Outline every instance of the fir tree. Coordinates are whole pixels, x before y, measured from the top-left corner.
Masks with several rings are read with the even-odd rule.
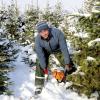
[[[19,35],[17,31],[18,27],[18,12],[16,12],[16,9],[15,4],[12,3],[9,7],[8,5],[7,16],[7,18],[5,22],[5,26],[8,37],[10,40],[10,38],[12,39],[16,38],[14,39],[18,39],[18,35]]]
[[[9,76],[8,78],[8,73],[14,70],[14,68],[11,63],[11,62],[15,60],[16,58],[15,54],[19,51],[17,49],[16,51],[13,47],[12,43],[8,40],[4,38],[0,38],[0,94],[8,94],[9,95],[13,93],[11,92],[13,91],[9,90],[8,86],[12,84],[12,81],[11,83]]]
[[[33,6],[31,6],[30,9],[28,9],[25,13],[25,32],[23,33],[23,37],[22,38],[24,43],[26,40],[30,40],[32,43],[33,39],[33,34],[34,36],[33,32],[34,33],[36,29],[35,26],[36,24],[39,20],[39,13],[40,13],[39,9],[37,9]]]
[[[79,52],[74,54],[74,61],[78,66],[79,64],[79,69],[76,74],[70,75],[69,76],[69,81],[70,79],[73,83],[72,87],[76,89],[79,94],[83,93],[90,97],[92,93],[97,92],[98,92],[99,95],[98,100],[100,99],[100,68],[100,9],[96,10],[96,12],[93,11],[94,8],[98,6],[99,9],[100,7],[100,0],[98,3],[94,2],[99,5],[95,6],[97,5],[93,5],[91,9],[90,16],[86,17],[87,16],[82,16],[78,17],[78,21],[77,26],[82,33],[81,36],[74,36],[74,48]],[[87,37],[85,39],[84,37],[87,33]]]
[[[43,16],[43,20],[50,22],[50,23],[56,27],[59,27],[61,23],[63,20],[63,16],[61,4],[59,1],[55,6],[54,10],[51,9],[49,5],[49,3],[48,3],[46,8],[45,11],[42,16]]]

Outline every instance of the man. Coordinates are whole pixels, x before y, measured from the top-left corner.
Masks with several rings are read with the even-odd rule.
[[[36,27],[37,27],[37,30],[39,34],[37,36],[35,40],[35,50],[37,54],[39,61],[39,62],[36,69],[35,81],[36,89],[35,93],[37,94],[41,93],[42,88],[44,84],[44,75],[48,75],[48,63],[49,55],[51,54],[55,54],[56,56],[58,52],[59,53],[58,58],[61,58],[59,59],[61,64],[62,64],[62,67],[63,65],[66,73],[66,71],[69,72],[72,70],[72,64],[68,50],[66,42],[64,35],[59,29],[51,27],[50,28],[46,22],[39,22]],[[62,58],[62,55],[64,59],[60,59]],[[63,79],[62,81],[64,81]]]

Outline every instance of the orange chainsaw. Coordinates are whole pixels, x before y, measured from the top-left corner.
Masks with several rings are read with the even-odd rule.
[[[52,75],[58,82],[62,82],[65,78],[64,68],[62,67],[55,67],[57,68],[53,68],[51,69]]]

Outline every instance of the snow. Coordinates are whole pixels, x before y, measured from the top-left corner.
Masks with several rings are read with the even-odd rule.
[[[26,26],[24,24],[20,29],[19,27],[19,32],[23,32],[25,30]]]
[[[100,6],[95,6],[92,8],[92,12],[96,13],[100,13]]]
[[[94,4],[96,5],[100,5],[100,2],[98,1],[97,0]]]
[[[72,15],[76,16],[74,15],[79,16],[90,17],[92,15],[89,13],[82,13],[84,14],[80,13],[74,13]]]
[[[92,94],[91,93],[91,97],[99,97],[99,95],[97,91]]]
[[[34,35],[35,38],[38,34],[38,32],[35,32]]]
[[[9,43],[9,40],[5,38],[2,38],[2,41],[0,41],[0,45],[6,44],[5,45]]]
[[[74,26],[70,26],[68,30],[70,32],[76,32],[76,28]]]
[[[66,27],[63,21],[59,26],[60,27],[58,27],[61,31],[63,27]]]
[[[81,52],[81,50],[77,50],[79,51],[74,51],[74,54],[77,54]]]
[[[54,61],[58,66],[60,64],[58,60],[55,56],[55,55],[52,54],[50,55],[52,59],[50,60],[51,62]]]
[[[29,60],[31,63],[31,61],[35,63],[36,61],[37,55],[35,54],[33,54],[29,56]]]
[[[96,38],[95,40],[91,40],[88,44],[88,46],[92,46],[95,42],[100,42],[100,38]]]
[[[0,33],[3,33],[3,29],[0,29]]]
[[[70,40],[66,40],[69,53],[69,54],[73,54],[74,52],[74,50],[71,45],[71,41]]]
[[[92,61],[96,59],[95,58],[88,56],[87,59],[88,61]]]
[[[83,72],[79,72],[80,75],[83,76],[86,74]]]
[[[20,50],[19,54],[17,55],[19,55],[15,62],[12,64],[15,65],[15,69],[16,68],[14,72],[10,72],[9,75],[9,76],[14,83],[13,85],[9,86],[9,89],[13,91],[14,92],[13,95],[9,96],[5,95],[0,95],[0,100],[36,100],[32,97],[35,89],[36,88],[34,84],[35,76],[35,71],[30,68],[28,64],[25,64],[25,62],[23,62],[23,57],[26,57],[27,56],[25,51],[29,51],[28,50],[30,47],[30,45],[24,47],[20,46],[19,45]],[[56,80],[52,78],[53,79],[51,79],[45,84],[45,88],[43,88],[43,90],[40,96],[37,100],[97,100],[94,98],[89,99],[85,96],[84,95],[80,96],[75,92],[71,91],[73,90],[67,89],[67,90],[65,89],[71,85],[71,82],[67,82],[66,84],[60,83],[62,84],[57,84]],[[35,57],[34,55],[33,58]]]
[[[88,38],[88,33],[78,32],[80,33],[75,33],[74,36],[84,38]]]

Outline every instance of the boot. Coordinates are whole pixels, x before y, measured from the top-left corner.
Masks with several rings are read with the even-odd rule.
[[[35,97],[37,97],[41,94],[42,90],[42,88],[40,87],[38,88],[36,88],[35,93]]]

